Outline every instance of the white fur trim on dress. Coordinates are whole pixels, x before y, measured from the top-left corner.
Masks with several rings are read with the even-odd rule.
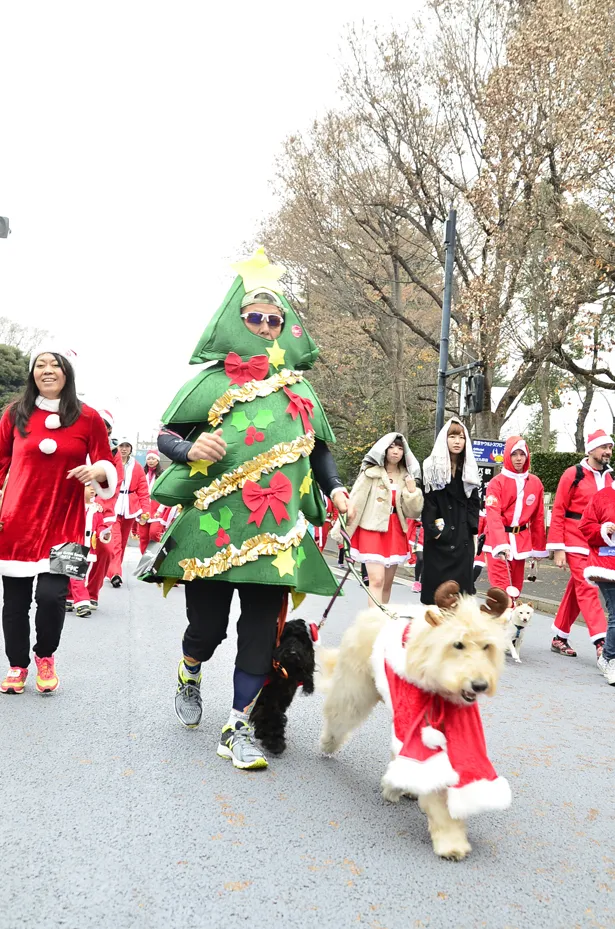
[[[8,560],[0,560],[0,575],[14,577],[28,577],[35,576],[41,573],[48,573],[50,570],[50,562],[48,557],[35,562]]]
[[[453,819],[464,819],[471,815],[489,811],[507,809],[511,804],[512,798],[510,786],[506,778],[498,777],[494,780],[481,779],[459,788],[449,787],[447,794],[447,803],[449,813]]]
[[[57,413],[51,413],[46,417],[44,425],[48,429],[53,430],[57,429],[61,427],[61,419]]]
[[[611,547],[615,544],[612,535],[606,531],[606,527],[607,523],[601,525],[601,531],[600,529],[601,536],[604,541],[606,546]]]
[[[57,443],[54,439],[46,438],[39,443],[39,450],[46,455],[50,455],[54,453],[57,449]]]
[[[588,566],[584,571],[584,576],[586,580],[595,582],[604,580],[605,581],[615,581],[615,569],[608,569],[594,564],[593,566]]]
[[[441,751],[422,762],[400,755],[389,764],[382,780],[382,785],[399,791],[410,792],[418,796],[435,792],[444,788],[453,786],[458,782],[459,776],[452,767],[446,752]]]
[[[403,555],[391,555],[388,558],[379,554],[361,553],[356,548],[351,548],[351,557],[356,561],[363,563],[377,563],[387,567],[391,567],[395,565],[401,565],[405,564],[409,556],[409,552]]]
[[[589,553],[589,549],[578,546],[568,546],[563,543],[547,543],[547,551],[563,551],[566,553],[570,553],[588,555]]]
[[[104,489],[94,478],[91,483],[95,490],[97,495],[104,499],[110,499],[114,496],[117,484],[117,471],[113,463],[104,459],[93,463],[94,468],[99,466],[104,469],[108,486]]]
[[[446,744],[447,744],[445,734],[431,726],[426,726],[421,729],[421,739],[424,745],[428,748],[434,750],[438,748],[445,748]]]

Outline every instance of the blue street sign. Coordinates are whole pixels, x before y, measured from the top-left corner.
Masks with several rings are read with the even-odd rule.
[[[485,440],[472,440],[472,448],[477,464],[482,465],[487,465],[493,467],[502,464],[505,443],[497,441]]]

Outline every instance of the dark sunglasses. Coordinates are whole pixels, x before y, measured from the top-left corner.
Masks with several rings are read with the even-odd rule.
[[[283,324],[284,318],[277,314],[270,314],[254,311],[241,314],[241,318],[248,321],[250,324],[259,325],[264,321],[266,321],[270,329],[280,328]]]

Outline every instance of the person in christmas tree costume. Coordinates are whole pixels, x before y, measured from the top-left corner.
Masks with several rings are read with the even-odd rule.
[[[162,539],[163,550],[154,567],[143,569],[142,579],[161,582],[166,589],[184,581],[188,624],[183,640],[183,657],[179,665],[175,709],[180,722],[190,729],[198,726],[202,717],[201,664],[208,661],[226,635],[232,597],[236,589],[241,601],[232,709],[216,752],[241,769],[265,768],[268,762],[254,740],[248,713],[272,668],[272,657],[291,591],[295,604],[308,592],[332,597],[338,584],[308,531],[308,522],[322,526],[327,514],[319,486],[342,514],[348,512],[348,496],[326,443],[335,440],[321,405],[302,372],[312,367],[319,351],[283,295],[279,281],[285,269],[271,265],[261,249],[250,260],[234,265],[239,275],[204,332],[190,360],[194,364],[216,361],[183,387],[165,413],[157,446],[173,463],[154,485],[153,497],[166,506],[182,504],[182,512]]]

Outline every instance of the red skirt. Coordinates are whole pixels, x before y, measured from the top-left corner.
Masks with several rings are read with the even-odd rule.
[[[388,528],[386,532],[371,531],[358,527],[351,538],[351,555],[355,560],[365,563],[377,563],[387,567],[404,564],[408,558],[409,548],[407,537],[402,528],[398,515],[395,511],[390,517]]]

